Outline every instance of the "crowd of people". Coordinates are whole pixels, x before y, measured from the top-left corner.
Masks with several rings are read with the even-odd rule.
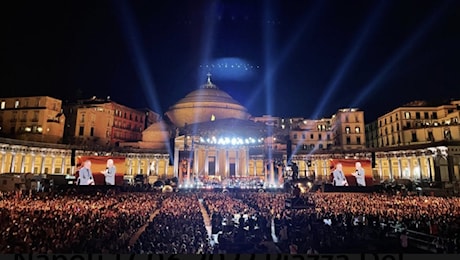
[[[161,194],[149,193],[124,193],[120,194],[95,192],[95,193],[72,194],[68,195],[62,194],[49,194],[42,196],[26,196],[18,198],[15,194],[4,194],[0,202],[0,234],[2,238],[0,242],[0,253],[79,253],[83,252],[96,253],[113,253],[126,252],[127,244],[132,235],[147,221],[150,213],[160,205]]]
[[[0,194],[0,253],[7,253],[171,253],[185,254],[218,253],[309,253],[313,252],[328,253],[391,252],[398,250],[392,243],[402,241],[395,245],[405,248],[412,243],[404,231],[408,229],[423,235],[423,239],[433,237],[433,244],[438,252],[460,253],[460,197],[407,196],[375,193],[301,193],[302,199],[313,203],[314,207],[293,210],[285,207],[285,200],[293,195],[285,192],[234,191],[230,192],[202,191],[186,191],[168,193],[156,192],[129,192],[109,190],[91,192],[23,194],[6,193]],[[146,227],[133,244],[128,243],[142,226]],[[206,226],[205,218],[210,217],[210,226]],[[213,243],[212,234],[217,235],[217,242]],[[401,237],[391,237],[401,231]],[[155,211],[154,219],[149,219]]]
[[[132,253],[142,254],[147,253],[152,253],[156,254],[160,253],[187,254],[204,254],[213,252],[197,196],[192,193],[177,193],[171,195],[163,201],[159,212],[149,224],[136,242],[131,250]]]

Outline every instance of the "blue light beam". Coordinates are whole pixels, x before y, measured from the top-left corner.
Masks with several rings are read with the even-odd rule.
[[[150,73],[148,62],[146,61],[144,52],[141,45],[141,38],[129,7],[124,0],[117,1],[118,5],[117,6],[120,13],[119,20],[125,37],[124,38],[128,46],[128,50],[131,55],[131,59],[136,69],[137,74],[142,87],[144,91],[147,95],[147,100],[150,106],[154,108],[158,113],[162,114],[162,111],[158,101],[159,101],[154,82]]]
[[[150,73],[149,65],[145,58],[145,54],[141,45],[141,37],[137,29],[130,7],[126,4],[124,0],[117,1],[117,7],[119,20],[125,40],[126,41],[133,65],[135,66],[138,77],[144,92],[146,95],[149,106],[154,108],[157,113],[163,114],[158,97],[153,79]],[[171,147],[169,147],[169,140],[165,140],[168,151],[171,155]]]
[[[265,67],[265,71],[264,78],[263,82],[254,89],[245,105],[247,107],[251,107],[255,101],[259,98],[261,93],[264,89],[265,85],[267,84],[267,80],[272,80],[276,77],[269,75],[274,75],[278,69],[292,51],[294,47],[298,42],[303,33],[315,24],[313,22],[316,17],[318,17],[321,13],[320,9],[324,6],[325,1],[316,1],[314,6],[305,16],[303,21],[296,30],[293,30],[298,32],[288,41],[287,47],[281,49],[281,53],[274,62],[271,59],[270,63],[266,62]],[[272,111],[267,101],[266,110],[269,115]],[[266,96],[269,92],[267,91]]]
[[[384,6],[387,1],[383,0],[377,5],[376,5],[363,24],[364,25],[359,32],[358,37],[356,37],[351,46],[353,46],[344,59],[343,59],[341,64],[334,76],[329,82],[325,92],[322,96],[320,103],[316,108],[314,112],[310,118],[317,119],[319,115],[323,110],[326,105],[330,103],[331,96],[342,82],[343,78],[348,72],[362,47],[366,41],[369,37],[369,32],[377,30],[371,30],[376,24],[377,19],[381,17],[382,11],[385,6]]]
[[[220,1],[214,1],[208,5],[205,16],[203,20],[203,24],[202,26],[203,30],[202,39],[201,38],[202,44],[199,46],[202,46],[201,51],[200,64],[208,64],[211,59],[211,54],[214,48],[214,39],[216,19],[215,19],[217,12],[217,7]],[[199,69],[197,77],[197,87],[202,81],[202,71]],[[205,74],[209,72],[211,71],[206,71]]]
[[[445,11],[449,5],[451,1],[446,1],[436,10],[435,10],[431,16],[423,22],[423,23],[409,38],[405,43],[402,48],[397,51],[390,59],[369,84],[365,87],[351,104],[350,107],[358,107],[361,102],[373,91],[386,80],[389,78],[388,74],[395,66],[399,62],[408,54],[425,34],[428,30],[438,19]]]

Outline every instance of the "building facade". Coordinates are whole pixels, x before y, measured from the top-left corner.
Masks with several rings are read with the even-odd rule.
[[[68,144],[78,144],[88,146],[118,146],[120,142],[133,141],[137,141],[142,139],[142,132],[153,122],[159,118],[159,115],[150,110],[142,109],[139,110],[125,106],[108,99],[98,99],[94,97],[87,100],[80,100],[75,104],[66,105],[65,112],[68,114],[64,138]]]
[[[393,147],[413,145],[443,141],[460,141],[460,100],[455,100],[443,104],[431,105],[426,102],[420,101],[416,101],[397,108],[377,119],[377,136],[368,134],[368,139],[379,147]]]
[[[47,96],[34,96],[30,97],[22,97],[0,98],[0,132],[1,136],[25,140],[54,143],[61,143],[63,135],[65,122],[65,116],[62,112],[62,104],[61,100]]]
[[[361,150],[365,148],[366,142],[364,116],[364,112],[357,109],[340,109],[329,118],[316,119],[318,120],[303,118],[282,118],[265,115],[261,117],[254,117],[250,119],[256,122],[263,122],[268,125],[273,126],[275,130],[274,134],[276,138],[274,144],[277,148],[287,153],[288,142],[291,146],[292,153],[310,153],[318,151],[345,150],[343,151],[357,150]]]

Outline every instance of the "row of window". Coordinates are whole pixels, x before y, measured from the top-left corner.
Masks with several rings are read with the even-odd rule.
[[[136,115],[133,117],[132,114],[129,114],[129,120],[133,121],[133,119],[134,117],[134,121],[137,122],[143,123],[143,118]],[[81,113],[80,119],[80,123],[84,123],[86,118],[86,117],[85,113]],[[115,110],[115,115],[119,117],[121,117],[122,112],[118,110]],[[91,117],[91,122],[94,123],[96,118],[95,119],[95,115],[92,114]],[[126,120],[126,112],[124,112],[124,117]],[[116,120],[115,122],[117,122]]]
[[[120,117],[124,118],[125,119],[134,120],[135,122],[139,122],[143,123],[143,118],[142,116],[134,115],[134,117],[132,113],[130,113],[124,112],[120,110],[116,109],[114,115]]]
[[[432,126],[436,127],[442,125],[458,124],[458,118],[452,118],[446,121],[442,121],[441,123],[436,122],[424,122],[420,121],[413,124],[410,122],[406,122],[405,129],[410,129],[413,127],[419,128],[422,127],[428,127]],[[385,127],[383,132],[387,135],[389,134],[388,127]],[[396,123],[396,131],[400,131],[400,127],[399,123]],[[390,133],[394,133],[394,129],[393,125],[390,125]],[[384,135],[383,134],[381,128],[379,132],[380,136]]]
[[[429,112],[423,112],[423,118],[424,119],[438,119],[437,114],[437,112],[431,112],[431,116]],[[389,123],[385,117],[382,124],[382,120],[379,121],[379,126],[382,127],[382,125],[385,125],[393,122],[393,116],[392,114],[389,118]],[[404,119],[413,119],[412,117],[412,113],[410,112],[404,112]],[[420,112],[415,112],[415,118],[416,119],[422,119],[421,114],[422,116],[422,113]],[[395,117],[395,121],[397,121],[399,120],[398,115],[396,112]]]
[[[348,135],[346,138],[346,143],[347,145],[351,145],[352,144],[351,139],[350,135],[349,137]],[[362,137],[358,136],[356,138],[356,144],[359,145],[361,144],[361,138]]]
[[[301,140],[306,140],[306,135],[307,134],[303,133],[301,135]],[[296,140],[298,139],[298,134],[296,133],[293,134],[293,139]],[[327,134],[326,136],[326,140],[331,140],[330,134]],[[322,133],[318,134],[318,140],[322,140],[322,134],[320,134]],[[311,135],[310,133],[310,139],[312,139],[313,140],[315,136],[314,136],[313,132]]]
[[[142,132],[143,130],[143,129],[142,125],[131,125],[131,123],[127,123],[123,121],[115,120],[114,121],[114,127],[121,128],[121,129],[125,129],[138,132]]]
[[[121,131],[115,131],[113,132],[113,136],[115,139],[130,140],[137,140],[141,139],[140,134],[136,133]],[[84,136],[85,134],[85,129],[84,125],[79,127],[78,136]],[[90,127],[90,129],[89,136],[93,137],[95,133],[95,131],[94,127]],[[110,138],[111,135],[110,130],[107,130],[106,133],[106,138]]]
[[[350,134],[351,132],[351,128],[348,126],[345,127],[345,132],[346,134]],[[360,127],[358,126],[355,127],[355,132],[353,132],[357,134],[361,133],[360,131]]]
[[[42,134],[44,130],[42,126],[38,125],[30,125],[28,126],[20,126],[20,127],[16,129],[14,126],[10,127],[10,134],[15,135],[13,134],[20,133],[29,133]],[[2,131],[4,129],[0,127],[0,131]],[[49,132],[49,129],[48,130]]]
[[[313,149],[315,148],[315,144],[301,144],[303,150]],[[352,138],[349,136],[347,136],[345,141],[347,145],[351,145],[352,143]],[[361,145],[361,137],[359,136],[358,135],[355,139],[356,142],[353,144],[360,145]],[[323,144],[318,144],[318,148],[321,149],[323,149]],[[327,147],[332,146],[332,144],[327,144]]]
[[[347,134],[351,134],[351,128],[348,126],[346,126],[345,129],[345,133]],[[359,134],[361,133],[360,128],[361,127],[357,126],[356,125],[354,133]],[[293,137],[294,140],[298,139],[298,134],[294,132]],[[302,140],[305,140],[306,138],[306,134],[304,133],[301,134]],[[322,140],[322,133],[318,134],[318,140]],[[326,136],[326,140],[330,140],[331,138],[330,134],[327,134]],[[314,135],[312,132],[310,135],[310,139],[314,139]]]
[[[13,107],[14,108],[18,108],[22,107],[26,108],[29,107],[29,100],[26,99],[23,105],[20,104],[20,100],[15,100]],[[1,102],[0,100],[0,109],[6,109],[6,101],[2,100]],[[58,109],[58,103],[54,101],[52,109],[53,110],[57,111]],[[30,107],[40,107],[40,98],[37,98],[36,101],[36,105]]]
[[[315,149],[315,144],[303,144],[301,145],[303,150],[311,150]],[[352,145],[351,138],[352,137],[347,136],[346,139],[346,145]],[[356,143],[354,144],[361,145],[361,139],[358,135],[358,137],[356,137]],[[319,143],[317,148],[320,149],[324,149],[324,145],[321,143]],[[332,143],[328,143],[326,148],[329,149],[334,145]]]
[[[314,150],[316,147],[316,145],[314,144],[306,145],[308,144],[303,144],[302,146],[301,144],[301,149],[304,150]],[[321,143],[317,145],[317,150],[318,149],[323,150],[321,149],[325,149],[324,146],[324,144]],[[326,149],[330,149],[331,149],[333,145],[332,143],[328,143],[327,145],[326,143]]]
[[[345,115],[345,120],[343,120],[347,123],[350,122],[348,114],[346,117]],[[354,122],[358,123],[359,122],[360,122],[358,115],[357,117],[356,115],[354,119],[356,120]]]
[[[391,142],[390,144],[390,140],[388,136],[385,138],[385,144],[386,146],[391,145],[402,144],[401,137],[399,134],[395,140],[395,136],[391,136]],[[443,131],[443,139],[446,140],[452,140],[452,136],[450,131],[451,130],[447,129]],[[428,141],[432,142],[436,141],[434,135],[432,131],[428,131],[426,135],[426,141]],[[417,132],[412,132],[410,142],[414,142],[425,141],[423,140],[419,140],[418,135],[417,137]],[[380,147],[383,146],[383,138],[379,138],[379,140],[378,144]]]

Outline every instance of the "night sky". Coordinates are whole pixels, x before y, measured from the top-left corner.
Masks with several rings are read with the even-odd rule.
[[[137,108],[148,107],[161,114],[180,99],[206,82],[208,71],[212,74],[211,81],[247,108],[254,117],[269,114],[276,116],[314,118],[329,117],[340,108],[355,107],[364,110],[367,123],[407,102],[421,99],[435,101],[460,98],[460,1],[423,1],[418,0],[372,1],[368,0],[358,1],[293,1],[184,1],[99,0],[93,1],[6,1],[1,3],[0,72],[1,96],[47,95],[70,101],[81,98],[110,96],[116,102]]]

